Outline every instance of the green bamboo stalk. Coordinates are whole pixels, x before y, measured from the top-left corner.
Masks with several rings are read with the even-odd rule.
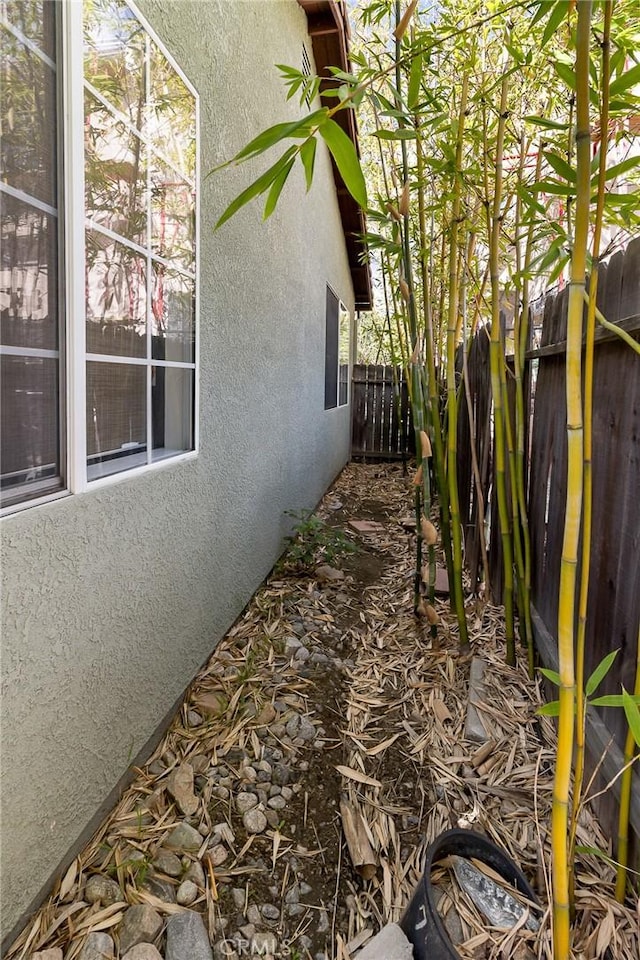
[[[494,417],[494,453],[496,476],[496,488],[503,557],[504,580],[503,597],[505,616],[506,659],[509,664],[515,664],[515,640],[513,586],[513,554],[506,486],[506,444],[502,381],[503,369],[503,356],[501,348],[499,298],[499,240],[500,236],[504,141],[507,113],[508,76],[505,68],[501,85],[500,109],[496,143],[494,193],[490,219],[488,226],[490,240],[491,324],[490,362]],[[485,170],[488,165],[486,124],[485,126]],[[489,206],[486,214],[489,218]]]
[[[625,897],[627,878],[628,846],[632,776],[632,761],[638,747],[630,728],[625,739],[624,756],[624,764],[626,768],[622,774],[620,786],[620,800],[618,824],[617,861],[618,862],[615,895],[618,902],[623,903]],[[636,669],[633,694],[640,697],[640,630],[637,639]]]
[[[595,320],[599,257],[605,198],[607,149],[607,135],[609,112],[610,42],[612,1],[606,0],[604,8],[604,24],[602,44],[602,96],[600,108],[600,123],[601,135],[597,198],[595,216],[587,316],[584,370],[584,443],[582,545],[575,661],[576,677],[576,720],[574,774],[569,851],[569,889],[571,909],[574,910],[575,858],[576,837],[584,776],[586,714],[585,679],[585,644],[590,573],[593,487],[592,476],[593,400],[594,366]]]
[[[514,331],[514,365],[516,389],[516,484],[519,508],[519,516],[522,532],[524,555],[524,574],[523,595],[524,633],[527,650],[529,674],[533,677],[534,667],[534,653],[533,630],[531,618],[531,573],[532,567],[531,544],[526,497],[525,470],[526,459],[525,442],[525,435],[527,412],[525,406],[523,374],[529,333],[529,284],[528,275],[532,259],[535,218],[530,217],[525,244],[524,260],[523,264],[524,270],[521,286],[521,299],[516,308],[516,321]],[[534,183],[540,180],[543,152],[540,144],[536,161]],[[517,271],[520,276],[520,253],[518,231],[516,230]],[[521,163],[523,164],[526,151],[523,138],[521,142]],[[523,180],[521,167],[520,182]]]
[[[447,478],[448,482],[453,553],[453,575],[452,590],[459,629],[461,651],[468,648],[468,636],[462,582],[462,545],[457,473],[457,396],[455,362],[458,297],[458,245],[461,202],[461,176],[464,129],[468,94],[468,72],[463,74],[456,143],[455,174],[451,215],[451,228],[449,258],[447,349],[447,414],[448,418],[447,449]]]
[[[567,324],[566,385],[568,455],[567,468],[567,494],[560,577],[558,620],[559,704],[558,737],[551,820],[554,960],[570,960],[570,904],[568,851],[569,799],[574,738],[575,676],[574,652],[577,566],[582,507],[583,477],[582,362],[583,297],[589,222],[590,190],[589,48],[592,0],[583,0],[577,7],[576,58],[576,156],[577,178],[573,249],[571,262]]]

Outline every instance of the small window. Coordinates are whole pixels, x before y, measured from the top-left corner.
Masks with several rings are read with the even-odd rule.
[[[326,304],[325,374],[325,410],[345,405],[349,402],[350,358],[351,326],[349,313],[344,305],[336,296],[327,285]]]

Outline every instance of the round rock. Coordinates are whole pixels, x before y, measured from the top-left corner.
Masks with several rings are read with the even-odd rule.
[[[86,884],[84,897],[90,903],[96,903],[100,902],[106,906],[108,906],[124,899],[121,889],[117,882],[107,877],[97,874],[90,877]]]
[[[241,816],[256,807],[258,803],[258,799],[254,793],[242,792],[238,794],[236,801],[236,807]]]
[[[257,834],[262,832],[266,829],[268,821],[264,813],[260,810],[254,807],[243,814],[243,824],[248,834]]]
[[[177,891],[176,898],[177,903],[183,906],[187,906],[194,902],[198,895],[198,889],[195,883],[190,880],[185,880],[179,887]]]

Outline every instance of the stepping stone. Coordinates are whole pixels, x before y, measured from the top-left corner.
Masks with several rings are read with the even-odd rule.
[[[473,657],[471,662],[469,684],[469,695],[464,732],[465,739],[483,743],[490,739],[490,735],[487,730],[476,705],[485,703],[486,696],[483,681],[485,663],[481,658]]]

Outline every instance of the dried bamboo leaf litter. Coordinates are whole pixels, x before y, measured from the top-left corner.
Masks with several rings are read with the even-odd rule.
[[[434,645],[428,624],[412,616],[413,534],[402,524],[412,505],[412,485],[397,466],[348,465],[320,506],[319,515],[362,546],[359,553],[340,562],[346,578],[332,582],[274,572],[254,597],[191,686],[166,736],[82,853],[72,862],[49,898],[7,953],[8,959],[27,958],[36,950],[61,946],[67,960],[76,960],[90,932],[114,933],[130,905],[148,903],[165,919],[184,908],[174,897],[185,877],[194,877],[198,895],[187,907],[201,913],[213,945],[232,938],[251,907],[262,911],[267,898],[277,920],[260,913],[257,928],[296,946],[301,956],[350,957],[385,923],[399,919],[420,877],[427,845],[442,831],[456,825],[483,831],[512,857],[530,879],[546,909],[549,856],[548,827],[556,734],[551,719],[535,716],[541,689],[527,678],[525,662],[512,669],[504,664],[504,627],[500,609],[471,599],[468,606],[471,649],[485,661],[484,694],[477,708],[491,739],[482,745],[464,739],[470,663],[457,654],[457,627],[446,597],[434,600],[440,623]],[[638,914],[614,902],[614,871],[601,857],[579,855],[575,958],[638,960]],[[442,869],[441,914],[462,933],[462,958],[551,957],[549,914],[545,908],[539,933],[491,930]],[[340,803],[353,817],[358,848],[377,861],[376,875],[365,881],[353,867],[343,833]],[[87,900],[87,881],[97,876],[112,880],[123,897],[109,904]],[[249,833],[237,805],[247,792],[269,819],[264,830]],[[609,851],[597,824],[587,809],[582,815],[578,843]],[[287,797],[286,803],[262,804],[259,777],[276,788],[268,800]],[[167,874],[175,831],[181,828],[175,877]],[[286,784],[275,784],[276,764]]]

